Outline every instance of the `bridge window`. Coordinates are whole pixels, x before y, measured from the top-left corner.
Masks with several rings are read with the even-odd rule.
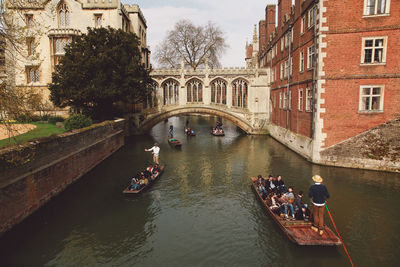
[[[222,104],[226,104],[226,100],[227,90],[226,82],[220,79],[216,79],[218,80],[213,81],[211,85],[211,102],[213,103]]]
[[[248,86],[247,82],[241,79],[240,79],[233,81],[232,92],[232,106],[244,108],[247,108],[248,90]]]
[[[178,83],[174,80],[170,79],[172,80],[168,80],[164,83],[163,84],[162,89],[163,87],[163,104],[166,105],[173,104],[177,104],[179,100],[179,88]]]
[[[191,80],[187,85],[187,102],[201,102],[203,101],[202,96],[203,96],[202,87],[202,83],[198,80]]]

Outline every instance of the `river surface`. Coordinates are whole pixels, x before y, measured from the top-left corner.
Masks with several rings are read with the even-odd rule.
[[[400,242],[400,179],[398,174],[328,167],[313,165],[268,136],[248,136],[228,121],[223,121],[226,137],[216,137],[209,134],[210,128],[217,120],[213,117],[171,117],[168,122],[159,123],[146,135],[130,138],[125,146],[20,224],[0,238],[0,266],[219,266],[350,266],[343,248],[319,247],[300,247],[290,242],[263,209],[250,187],[249,177],[264,174],[282,175],[286,184],[307,192],[312,183],[312,174],[321,174],[331,194],[328,204],[340,233],[356,266],[393,266],[399,263],[398,257]],[[167,165],[164,174],[149,190],[139,196],[126,196],[121,193],[130,181],[132,175],[143,169],[152,157],[150,152],[144,152],[144,148],[150,148],[156,140],[161,146],[160,162]],[[170,123],[174,125],[175,135],[183,144],[182,149],[175,149],[167,143],[167,134]],[[195,137],[185,137],[183,130],[187,118],[197,133]],[[330,218],[325,214],[326,222]]]

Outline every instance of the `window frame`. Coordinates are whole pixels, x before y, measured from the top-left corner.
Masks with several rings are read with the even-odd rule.
[[[102,25],[103,18],[103,14],[101,13],[96,13],[95,15],[94,13],[95,28],[100,28],[104,25]],[[98,21],[100,18],[100,24],[99,26]]]
[[[361,85],[359,91],[359,103],[358,112],[361,113],[383,113],[384,111],[384,90],[385,86],[382,84],[378,85]],[[378,88],[380,89],[379,100],[379,105],[380,109],[376,110],[371,110],[372,104],[372,98],[378,96],[373,94],[373,90],[374,88]],[[371,92],[368,96],[370,98],[369,103],[370,101],[369,105],[370,109],[367,110],[362,108],[363,104],[363,98],[367,96],[366,94],[363,93],[363,92],[365,88],[371,88],[370,92]]]
[[[388,36],[373,36],[369,37],[362,37],[361,54],[361,65],[385,65],[386,63],[387,44]],[[375,47],[375,40],[379,40],[377,39],[383,39],[383,43],[382,50],[383,48],[382,55],[382,62],[374,62],[375,56],[375,49],[380,48],[382,47]],[[365,43],[368,40],[373,40],[372,53],[372,55],[371,62],[365,62],[365,50],[371,48],[366,48]]]
[[[302,73],[304,72],[304,49],[302,49],[299,53],[299,72]]]
[[[307,87],[306,90],[306,104],[305,111],[308,112],[312,112],[312,104],[313,106],[312,99],[313,99],[312,96],[312,87]]]
[[[32,14],[27,13],[26,15],[25,13],[25,23],[27,27],[33,27],[34,25],[34,15]]]
[[[309,29],[315,25],[316,24],[317,14],[317,8],[315,5],[309,9],[307,13],[308,17],[308,29]]]
[[[302,36],[305,32],[306,26],[305,28],[306,22],[306,15],[303,15],[300,20],[301,21],[300,26],[300,33]]]
[[[371,17],[382,16],[386,16],[390,15],[390,0],[384,0],[385,2],[385,9],[384,13],[377,13],[378,11],[378,0],[375,0],[374,14],[369,14],[368,5],[368,1],[370,0],[364,0],[363,11],[363,17]]]
[[[40,73],[39,66],[27,66],[26,69],[27,84],[31,84],[40,83]],[[31,71],[33,71],[33,76],[30,75],[32,75]]]
[[[303,88],[299,89],[298,90],[298,111],[301,111],[302,113],[303,109]]]
[[[312,45],[307,47],[307,70],[310,70],[314,68],[315,50],[315,46],[313,43]],[[310,52],[310,48],[313,48],[313,52],[311,55]],[[311,56],[311,61],[310,58],[310,54]]]

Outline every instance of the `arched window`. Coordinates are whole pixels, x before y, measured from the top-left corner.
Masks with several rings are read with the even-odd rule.
[[[202,96],[203,96],[202,89],[202,85],[201,81],[197,80],[198,79],[193,79],[187,83],[187,102],[201,102],[203,101]]]
[[[59,27],[69,27],[70,25],[70,12],[67,5],[63,2],[61,2],[58,7],[58,12],[57,10],[58,17]]]
[[[235,80],[232,84],[232,106],[240,107],[243,108],[247,108],[248,90],[248,85],[246,81],[241,79],[237,79],[239,80]]]
[[[217,79],[213,81],[211,85],[211,102],[213,103],[222,104],[226,104],[227,87],[225,81],[221,79]]]
[[[163,104],[165,105],[174,104],[178,103],[179,99],[179,86],[178,84],[175,80],[171,79],[170,79],[165,82],[164,82],[162,86],[163,90]]]

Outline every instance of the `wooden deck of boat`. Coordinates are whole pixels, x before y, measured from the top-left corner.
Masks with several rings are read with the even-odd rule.
[[[122,193],[127,194],[138,194],[149,188],[153,184],[158,180],[159,180],[162,174],[163,174],[164,168],[166,166],[160,166],[160,171],[154,180],[150,181],[149,180],[149,184],[143,187],[138,190],[134,190],[128,189],[132,186],[131,185],[127,185],[129,186],[125,189],[124,189]]]
[[[168,142],[172,145],[176,147],[180,147],[182,144],[179,140],[175,139],[174,140],[168,139]]]
[[[337,246],[341,245],[341,241],[332,231],[329,227],[325,226],[324,232],[322,236],[316,232],[311,229],[311,223],[303,220],[286,220],[282,218],[273,212],[262,198],[261,194],[258,191],[257,187],[255,183],[258,179],[253,177],[251,180],[252,184],[251,186],[256,195],[267,212],[277,224],[287,237],[293,242],[299,245],[320,246]]]

